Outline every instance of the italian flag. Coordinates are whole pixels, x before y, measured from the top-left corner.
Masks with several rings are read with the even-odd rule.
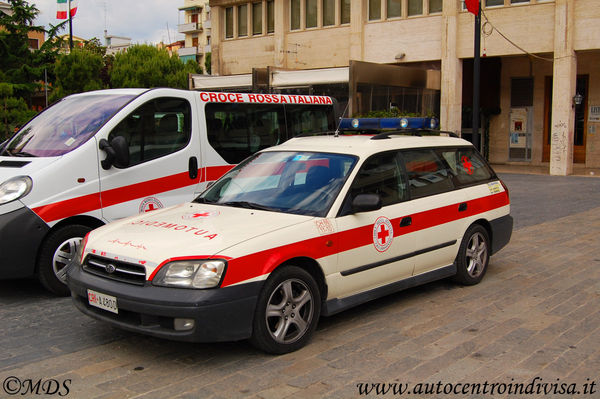
[[[57,13],[56,18],[59,19],[67,19],[68,17],[67,13],[69,6],[69,1],[67,0],[57,0]],[[74,17],[77,11],[77,0],[71,0],[70,3],[70,17]]]

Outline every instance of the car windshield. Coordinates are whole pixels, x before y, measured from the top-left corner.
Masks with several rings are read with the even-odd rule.
[[[62,100],[38,115],[20,130],[6,145],[1,155],[29,157],[49,157],[63,155],[77,148],[93,136],[100,127],[109,120],[111,116],[132,99],[134,95],[97,94],[84,96],[68,97]]]
[[[357,160],[355,156],[341,154],[281,151],[283,152],[266,152],[257,154],[242,163],[225,175],[199,197],[195,202],[218,204],[222,205],[314,216],[324,217],[332,204]]]

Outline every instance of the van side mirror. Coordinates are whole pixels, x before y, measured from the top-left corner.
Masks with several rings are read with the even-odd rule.
[[[103,169],[108,170],[112,166],[121,167],[125,167],[129,165],[129,148],[124,136],[117,136],[112,139],[110,143],[105,139],[101,139],[99,143],[99,148],[107,153],[107,155],[105,159],[100,162]]]
[[[377,210],[381,208],[382,204],[381,197],[377,194],[358,194],[352,201],[352,209],[354,213],[365,212]]]

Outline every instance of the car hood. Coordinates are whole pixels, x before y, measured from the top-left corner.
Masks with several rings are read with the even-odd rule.
[[[186,203],[173,207],[146,213],[108,224],[90,233],[84,250],[86,254],[93,254],[126,262],[141,264],[146,267],[147,279],[161,263],[174,258],[210,258],[239,243],[312,219],[314,217],[232,207],[190,203]]]
[[[59,159],[61,157],[16,157],[0,156],[0,183],[1,183],[15,176],[33,176],[42,169]]]

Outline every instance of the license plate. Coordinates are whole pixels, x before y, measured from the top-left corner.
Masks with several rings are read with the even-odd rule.
[[[89,289],[87,290],[88,300],[89,304],[96,307],[113,313],[118,314],[117,298],[115,297],[98,292]]]

